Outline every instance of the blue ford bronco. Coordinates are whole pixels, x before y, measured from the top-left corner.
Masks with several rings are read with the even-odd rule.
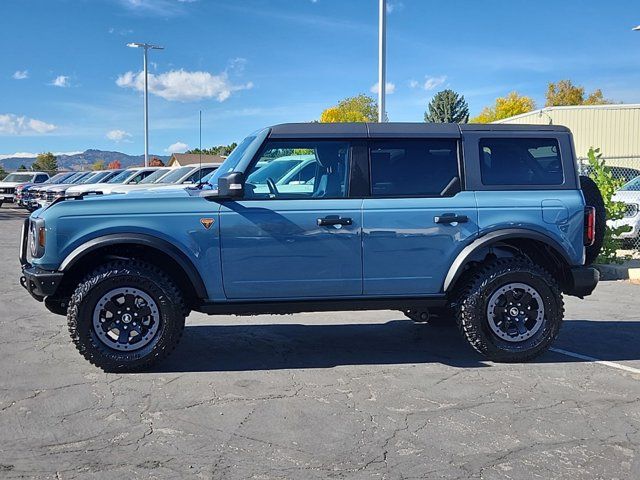
[[[212,314],[251,314],[317,311],[395,309],[417,322],[454,319],[472,347],[493,361],[523,362],[545,352],[557,336],[563,319],[563,294],[584,297],[594,291],[599,273],[590,265],[600,250],[604,223],[602,200],[593,181],[578,176],[571,131],[557,126],[384,123],[380,124],[351,123],[335,124],[279,124],[246,137],[207,182],[187,188],[138,191],[125,194],[97,195],[85,194],[57,200],[25,221],[21,242],[22,285],[52,312],[67,316],[71,338],[83,357],[106,371],[140,371],[167,356],[177,345],[191,310]]]

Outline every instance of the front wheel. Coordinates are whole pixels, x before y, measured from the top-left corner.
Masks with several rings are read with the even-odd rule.
[[[176,346],[183,332],[185,317],[181,292],[163,271],[152,265],[138,261],[117,261],[108,263],[89,274],[76,289],[70,301],[67,313],[69,329],[72,340],[81,354],[90,362],[106,371],[115,372],[137,371],[148,367],[166,357]]]
[[[459,328],[473,348],[491,360],[501,362],[520,362],[532,359],[546,351],[558,335],[563,318],[564,310],[562,296],[554,278],[542,268],[525,259],[517,258],[508,258],[495,260],[479,268],[460,292],[456,314]]]

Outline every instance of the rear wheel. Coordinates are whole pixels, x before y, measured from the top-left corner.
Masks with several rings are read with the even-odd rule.
[[[152,265],[137,261],[125,262],[119,261],[107,264],[92,273],[77,287],[70,301],[67,315],[71,337],[81,354],[92,363],[106,371],[126,372],[144,369],[166,357],[177,345],[184,327],[184,308],[181,294],[175,285],[164,272]]]
[[[504,362],[519,362],[529,360],[545,352],[558,335],[564,312],[562,296],[554,278],[540,267],[521,257],[495,260],[479,268],[460,292],[457,304],[457,320],[461,331],[473,348],[493,361]]]
[[[581,189],[587,206],[591,206],[595,208],[595,237],[593,245],[585,246],[585,264],[590,265],[596,260],[601,250],[603,244],[606,226],[606,211],[603,198],[596,183],[589,176],[580,176]]]

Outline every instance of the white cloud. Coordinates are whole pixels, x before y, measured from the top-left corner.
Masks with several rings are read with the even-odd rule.
[[[171,16],[185,13],[183,5],[197,1],[198,0],[119,0],[119,3],[133,13],[144,14],[150,14],[164,16]]]
[[[29,75],[28,70],[17,70],[12,76],[13,79],[20,80],[29,78]]]
[[[37,156],[37,154],[36,153],[26,152],[16,152],[12,154],[0,154],[0,160],[3,160],[7,158],[33,158]]]
[[[404,9],[404,5],[403,2],[399,1],[392,0],[388,0],[386,4],[386,11],[389,15],[390,14],[396,11],[400,11]]]
[[[409,81],[409,86],[412,88],[421,88],[427,91],[433,90],[434,89],[441,85],[447,80],[447,76],[443,75],[441,76],[425,76],[424,82],[420,82],[413,79]]]
[[[111,27],[107,30],[109,34],[115,34],[123,36],[125,36],[133,33],[133,29],[116,29],[115,27]]]
[[[176,153],[181,153],[189,149],[189,145],[185,143],[179,141],[177,142],[172,144],[168,146],[164,151],[171,154]]]
[[[115,142],[128,141],[132,136],[131,134],[123,130],[117,129],[113,129],[115,130],[111,130],[106,133],[106,138]]]
[[[0,161],[8,158],[33,158],[37,157],[38,153],[28,152],[16,152],[11,154],[0,154]],[[66,155],[68,156],[83,153],[82,151],[69,151],[67,152],[51,152],[56,156]]]
[[[69,87],[70,85],[69,81],[69,77],[64,75],[58,75],[50,84],[50,85],[58,87]]]
[[[8,113],[10,114],[0,114],[0,134],[7,135],[33,135],[50,133],[57,128],[55,125],[47,123],[43,121],[18,115]]]
[[[395,92],[395,88],[396,88],[395,84],[391,82],[386,82],[385,86],[385,90],[386,94],[392,94]],[[376,82],[375,84],[371,86],[370,91],[373,93],[377,93],[378,91],[379,86],[379,82]]]
[[[230,81],[226,72],[217,75],[202,71],[195,71],[191,72],[181,69],[159,74],[149,74],[148,79],[150,92],[169,101],[193,101],[208,98],[216,98],[219,102],[223,102],[231,96],[233,92],[252,88],[253,84],[249,82],[245,84],[235,85]],[[143,72],[136,73],[129,71],[119,76],[116,81],[117,85],[123,88],[131,88],[143,92]]]

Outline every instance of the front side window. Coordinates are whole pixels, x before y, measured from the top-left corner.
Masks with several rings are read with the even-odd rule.
[[[384,197],[425,196],[433,196],[450,195],[459,191],[459,171],[458,164],[457,143],[456,139],[406,139],[402,140],[381,140],[371,142],[370,151],[372,196]]]
[[[528,185],[532,186],[551,185],[560,185],[564,182],[564,178],[559,146],[556,139],[548,138],[486,138],[479,141],[481,176],[483,185]]]
[[[123,183],[133,175],[137,170],[125,170],[120,173],[114,177],[110,179],[107,183],[110,184],[119,184]]]
[[[345,141],[275,141],[267,143],[258,160],[249,170],[246,175],[245,194],[246,198],[343,198],[347,196],[350,155],[350,143]]]
[[[149,184],[157,182],[165,176],[170,172],[170,168],[161,168],[157,170],[140,182],[142,184]]]
[[[200,182],[205,177],[214,172],[218,167],[205,167],[197,170],[182,182],[184,184],[194,184]]]
[[[127,182],[127,184],[137,184],[141,182],[144,179],[153,173],[153,171],[141,171],[141,172]]]
[[[174,169],[169,173],[162,178],[162,183],[175,183],[179,181],[195,168],[194,166],[186,166],[180,167]]]

